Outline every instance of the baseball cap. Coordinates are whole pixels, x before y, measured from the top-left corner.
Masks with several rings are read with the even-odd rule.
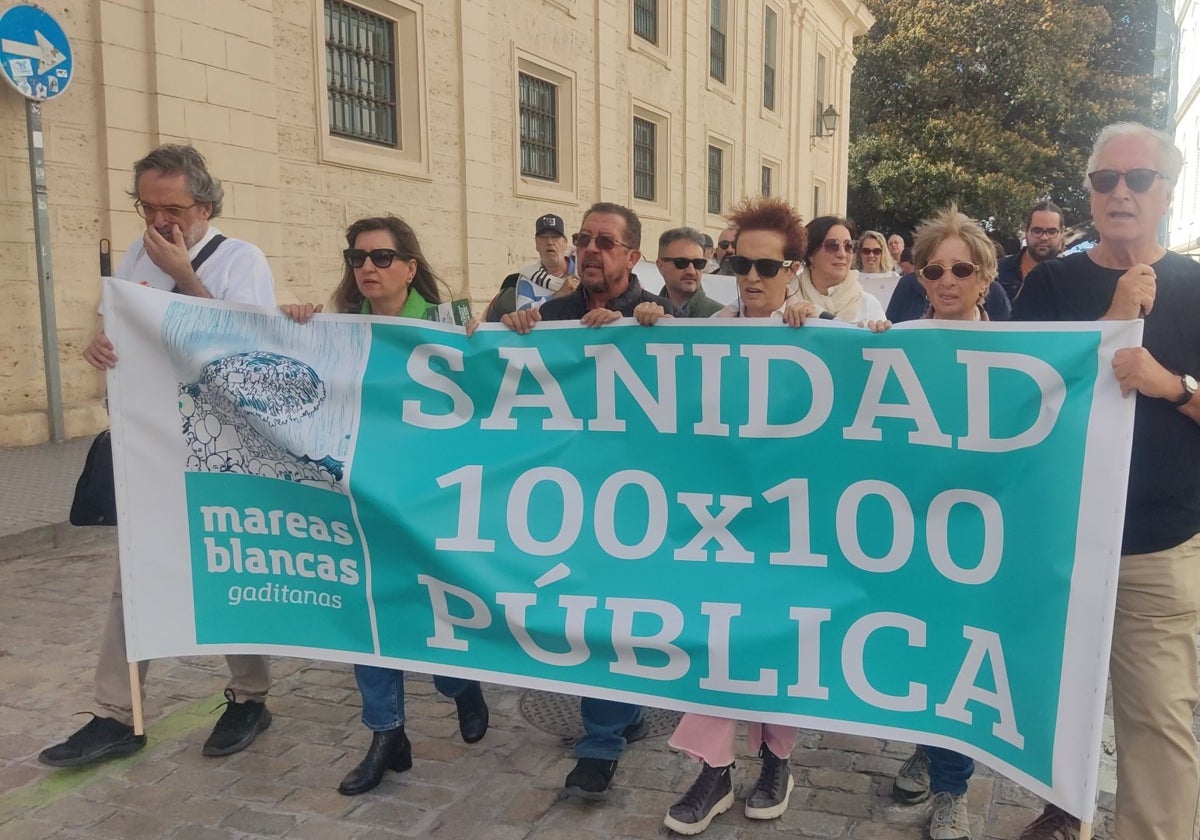
[[[553,214],[546,214],[539,217],[536,222],[535,231],[535,236],[547,232],[553,232],[565,238],[565,225],[562,218]]]

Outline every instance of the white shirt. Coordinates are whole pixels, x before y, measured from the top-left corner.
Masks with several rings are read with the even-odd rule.
[[[228,238],[217,247],[197,270],[197,277],[214,299],[271,307],[275,305],[273,277],[264,253],[257,247],[245,241]],[[143,241],[140,237],[132,245],[115,272],[115,277],[157,289],[171,291],[176,287],[175,281],[163,271],[146,255]],[[210,224],[204,237],[187,252],[192,260],[220,230]]]

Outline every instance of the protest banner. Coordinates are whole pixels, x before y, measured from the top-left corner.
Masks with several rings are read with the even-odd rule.
[[[418,321],[330,315],[299,326],[272,312],[174,296],[111,280],[104,289],[105,323],[122,361],[109,375],[128,647],[131,659],[220,652],[256,652],[377,664],[654,705],[946,746],[972,755],[1089,821],[1092,814],[1133,413],[1109,369],[1115,349],[1140,343],[1140,323],[958,325],[926,321],[880,334],[823,321],[797,329],[730,319],[588,329],[543,322],[529,337],[485,327],[468,340],[458,327]]]

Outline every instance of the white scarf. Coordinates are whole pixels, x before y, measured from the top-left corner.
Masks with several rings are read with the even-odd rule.
[[[853,323],[857,320],[861,309],[864,291],[858,279],[859,271],[851,269],[843,282],[833,286],[825,293],[818,291],[812,281],[810,268],[806,266],[799,275],[799,295],[821,309],[830,313],[840,320]]]

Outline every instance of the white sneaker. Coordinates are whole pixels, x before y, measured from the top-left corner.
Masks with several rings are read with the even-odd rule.
[[[932,809],[928,831],[929,840],[970,840],[970,828],[965,796],[942,791],[934,794],[932,800]]]

